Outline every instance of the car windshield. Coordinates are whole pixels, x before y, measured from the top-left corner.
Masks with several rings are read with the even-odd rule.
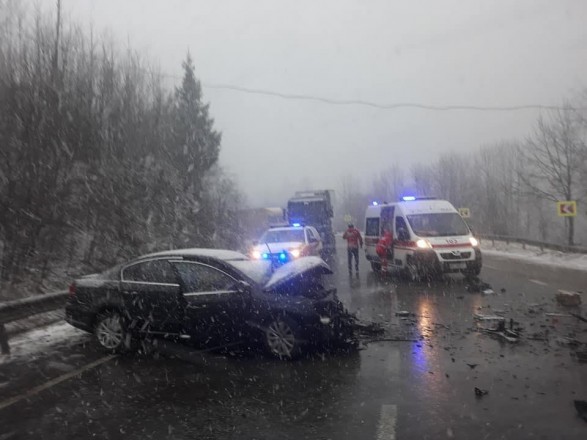
[[[260,239],[258,243],[274,243],[297,242],[304,242],[304,229],[282,229],[280,230],[269,230],[264,233]]]
[[[456,213],[433,213],[431,214],[423,214],[407,215],[408,221],[413,231],[417,236],[424,237],[437,237],[466,235],[470,232],[468,227],[460,215]]]

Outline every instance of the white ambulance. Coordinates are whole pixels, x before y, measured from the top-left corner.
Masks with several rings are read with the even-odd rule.
[[[479,243],[457,210],[450,202],[429,197],[420,197],[406,196],[400,202],[379,204],[375,202],[366,208],[365,243],[366,256],[375,272],[381,271],[381,261],[376,252],[377,243],[387,230],[393,235],[392,248],[388,254],[388,269],[403,272],[414,280],[427,276],[440,275],[444,273],[462,273],[466,275],[479,275],[482,265],[482,259]]]

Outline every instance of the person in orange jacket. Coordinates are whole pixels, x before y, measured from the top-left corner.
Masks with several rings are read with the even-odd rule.
[[[381,265],[381,269],[384,273],[388,271],[388,257],[392,255],[392,250],[393,236],[391,232],[387,230],[384,230],[384,234],[379,240],[376,246],[376,254],[380,257]]]
[[[348,269],[351,276],[352,272],[352,260],[354,256],[355,262],[355,269],[358,276],[359,269],[359,245],[362,249],[363,245],[363,240],[361,235],[358,229],[357,230],[351,222],[346,230],[343,235],[343,239],[347,240]]]

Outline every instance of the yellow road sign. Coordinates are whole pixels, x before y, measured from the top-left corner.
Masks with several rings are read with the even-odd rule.
[[[459,208],[458,211],[462,218],[470,218],[471,214],[470,213],[470,209],[468,208]]]
[[[577,212],[577,210],[576,201],[558,201],[557,204],[557,210],[558,216],[565,217],[575,217]]]

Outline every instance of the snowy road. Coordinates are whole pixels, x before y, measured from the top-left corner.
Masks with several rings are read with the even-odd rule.
[[[527,439],[544,438],[585,439],[587,424],[575,415],[573,399],[587,400],[587,364],[578,364],[561,338],[570,335],[585,342],[587,325],[573,318],[545,315],[549,313],[567,313],[556,305],[552,295],[560,288],[579,290],[585,285],[581,274],[572,271],[550,270],[494,256],[487,258],[482,278],[493,286],[494,295],[469,292],[464,282],[410,284],[394,280],[386,284],[372,275],[364,263],[360,279],[349,280],[344,270],[345,260],[332,263],[339,271],[334,277],[342,300],[362,318],[380,321],[392,334],[419,339],[415,342],[372,342],[357,354],[320,356],[291,363],[281,363],[258,356],[241,358],[210,355],[192,357],[190,363],[166,357],[106,357],[84,334],[60,324],[50,327],[50,337],[37,330],[31,346],[23,335],[13,340],[14,358],[0,365],[0,438],[65,438],[242,439],[375,439],[504,438]],[[524,328],[524,337],[516,345],[498,340],[473,330],[473,313],[493,314],[500,311]],[[402,309],[417,315],[406,320],[395,315]],[[485,396],[476,397],[474,387],[489,391]],[[548,331],[548,340],[534,340]]]

